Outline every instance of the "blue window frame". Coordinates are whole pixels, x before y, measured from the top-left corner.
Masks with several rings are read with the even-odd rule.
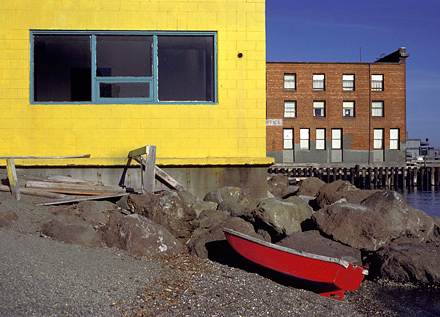
[[[98,31],[31,31],[31,82],[30,93],[31,103],[40,104],[62,103],[85,104],[161,104],[165,103],[182,104],[217,104],[217,81],[216,77],[217,61],[216,32],[160,32]]]

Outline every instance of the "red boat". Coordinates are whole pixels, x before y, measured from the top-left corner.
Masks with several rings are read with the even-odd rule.
[[[299,251],[267,242],[235,231],[230,229],[223,228],[227,240],[234,250],[238,252],[243,257],[267,269],[286,275],[296,281],[300,282],[320,295],[340,300],[342,300],[344,295],[344,290],[357,290],[365,275],[368,275],[368,268],[363,266],[354,265],[344,260]]]

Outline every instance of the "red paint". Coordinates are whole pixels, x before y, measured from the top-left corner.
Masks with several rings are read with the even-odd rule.
[[[225,235],[230,245],[241,255],[247,259],[266,268],[297,278],[303,279],[311,284],[320,285],[315,291],[322,296],[330,297],[342,300],[344,295],[344,290],[357,290],[364,277],[368,272],[366,267],[354,265],[348,262],[341,260],[297,251],[269,243],[234,231],[229,229],[224,229]]]

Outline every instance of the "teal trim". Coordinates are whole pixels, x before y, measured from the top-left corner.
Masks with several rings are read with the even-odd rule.
[[[30,30],[30,104],[41,104],[101,104],[149,104],[196,105],[214,105],[218,104],[218,83],[217,60],[218,56],[217,51],[217,31],[103,31],[99,30],[93,31],[75,30]],[[34,35],[90,35],[91,63],[91,102],[58,102],[38,102],[34,100],[34,58],[33,54],[34,50]],[[213,101],[158,101],[158,35],[190,36],[213,36],[214,53],[213,60],[214,65],[213,78],[214,83],[213,88],[214,92]],[[96,58],[96,35],[148,35],[153,36],[152,60],[153,73],[152,77],[100,77],[96,76],[97,61]],[[150,82],[150,98],[105,98],[99,97],[99,87],[100,83],[115,83],[118,82]]]

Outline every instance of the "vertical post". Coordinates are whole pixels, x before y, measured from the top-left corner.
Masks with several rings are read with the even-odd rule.
[[[6,159],[6,163],[8,178],[11,191],[15,199],[19,201],[21,199],[21,195],[19,189],[19,188],[16,171],[14,161],[11,157],[11,159]]]
[[[156,155],[156,146],[151,145],[147,145],[146,162],[144,179],[145,181],[145,185],[143,189],[146,193],[154,193],[155,177]]]

